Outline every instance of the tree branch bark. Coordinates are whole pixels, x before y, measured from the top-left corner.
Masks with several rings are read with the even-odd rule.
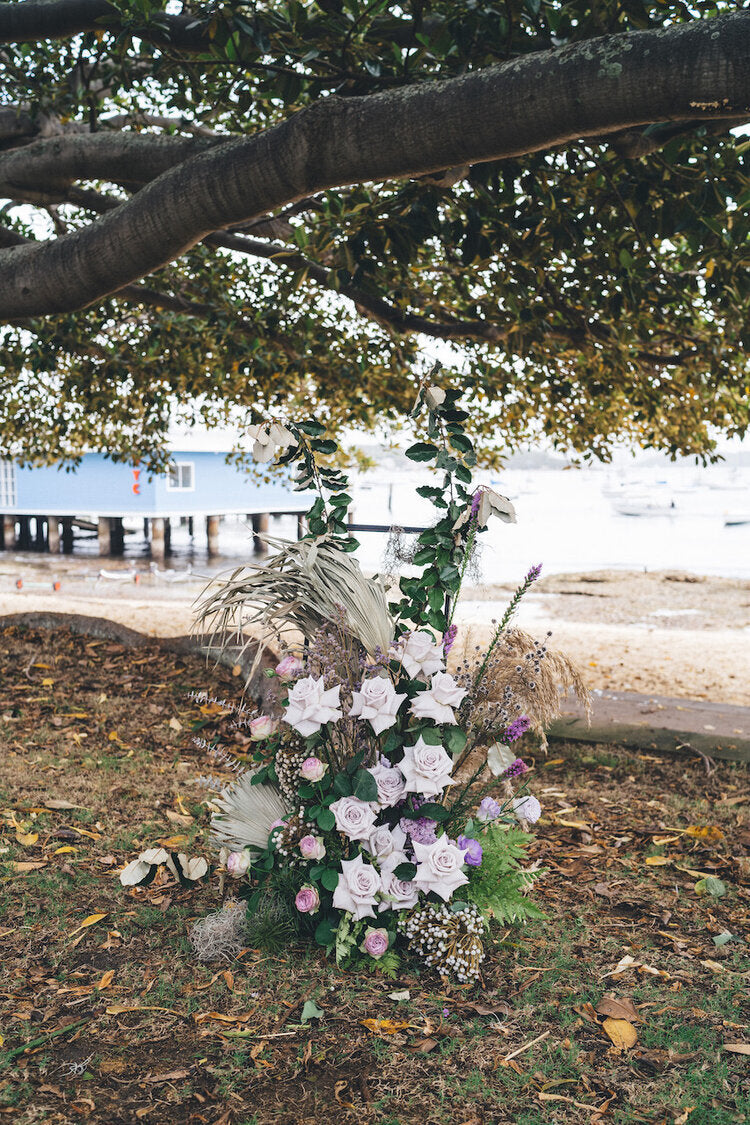
[[[124,26],[122,12],[106,0],[22,0],[22,2],[0,3],[0,43],[16,43],[37,41],[43,39],[64,39],[86,31],[121,30]],[[185,51],[204,51],[210,42],[208,31],[210,20],[197,19],[193,16],[158,12],[158,21],[144,21],[144,25],[138,28],[139,37],[153,43],[176,46]]]
[[[41,315],[83,308],[173,260],[212,232],[251,220],[321,190],[363,182],[416,177],[449,167],[498,160],[658,121],[681,121],[704,113],[707,121],[750,114],[750,11],[664,28],[591,40],[559,51],[542,52],[446,81],[426,83],[361,98],[325,98],[258,136],[226,143],[189,158],[141,189],[132,199],[84,228],[51,242],[0,250],[0,317]]]

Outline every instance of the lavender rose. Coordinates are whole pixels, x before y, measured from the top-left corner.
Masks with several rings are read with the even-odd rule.
[[[421,793],[426,796],[439,796],[445,787],[451,784],[452,760],[443,747],[425,743],[420,735],[415,745],[404,749],[404,757],[399,767],[405,778],[405,791]]]
[[[388,909],[394,909],[398,911],[412,908],[417,905],[419,898],[419,890],[414,882],[401,880],[396,877],[394,873],[383,873],[382,879],[383,889],[381,899],[378,905],[378,911],[382,912]]]
[[[320,903],[319,895],[317,889],[313,886],[304,884],[295,897],[295,906],[300,913],[314,914],[318,911]]]
[[[467,865],[474,866],[481,866],[483,855],[483,850],[478,840],[462,835],[457,838],[457,846],[464,854],[464,861]]]
[[[406,833],[398,826],[390,828],[386,825],[377,827],[363,846],[374,855],[378,862],[381,872],[390,871],[407,859],[404,849],[406,844]]]
[[[400,658],[404,669],[411,678],[425,678],[441,670],[444,666],[444,653],[441,645],[436,644],[432,635],[424,631],[416,631],[405,635],[393,646],[395,655]]]
[[[455,725],[456,720],[453,708],[459,705],[467,693],[466,689],[460,688],[451,674],[440,672],[432,676],[431,686],[428,690],[417,693],[412,701],[410,709],[414,716],[421,719],[431,719],[438,724],[443,723]]]
[[[374,733],[379,734],[396,722],[398,710],[407,693],[397,693],[391,680],[386,676],[377,676],[363,681],[359,692],[352,692],[352,706],[349,715],[369,721]]]
[[[366,953],[376,960],[383,956],[388,949],[389,941],[388,931],[384,928],[378,929],[368,928],[365,933],[365,937],[361,946],[359,947],[361,951]]]
[[[330,689],[325,689],[323,676],[317,679],[309,676],[297,681],[289,692],[287,707],[282,719],[291,725],[304,738],[317,732],[321,726],[329,722],[335,722],[342,717],[339,698],[340,684]]]
[[[406,792],[404,778],[400,770],[396,767],[391,767],[386,758],[381,758],[380,762],[369,770],[376,782],[378,791],[377,803],[383,808],[392,807],[403,797]]]
[[[347,837],[352,840],[367,840],[371,834],[375,821],[376,814],[371,804],[354,797],[349,796],[341,798],[329,806],[334,815],[337,830]]]
[[[324,858],[326,854],[326,849],[322,838],[309,834],[300,839],[298,846],[301,854],[305,859],[318,861]]]
[[[359,854],[352,860],[341,860],[341,875],[333,895],[333,907],[351,913],[354,918],[375,917],[373,907],[382,888],[381,878],[374,866],[364,863],[363,856]]]
[[[304,760],[299,770],[299,775],[305,780],[313,783],[322,780],[329,766],[314,756],[310,756]]]
[[[417,887],[425,893],[434,891],[447,902],[457,888],[467,883],[469,878],[463,873],[464,853],[451,841],[445,836],[441,836],[434,844],[426,845],[413,841],[417,870],[414,881]]]

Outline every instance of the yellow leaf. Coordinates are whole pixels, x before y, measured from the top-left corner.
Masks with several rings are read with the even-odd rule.
[[[162,1011],[181,1016],[183,1013],[164,1007],[159,1006],[137,1005],[114,1004],[106,1009],[106,1014],[116,1015],[133,1012],[144,1011]]]
[[[713,960],[708,959],[706,960],[701,960],[700,964],[707,968],[714,973],[718,974],[726,971],[725,967],[721,964]]]
[[[374,1034],[385,1035],[395,1034],[411,1026],[408,1021],[396,1021],[388,1019],[366,1019],[359,1022]]]
[[[74,853],[76,852],[76,848],[68,845],[69,846],[62,846],[56,849],[53,853],[54,855]]]
[[[43,678],[42,682],[42,686],[46,687],[50,687],[54,686],[54,680],[50,678]]]
[[[603,1029],[614,1045],[621,1049],[628,1049],[634,1046],[638,1040],[637,1030],[628,1020],[612,1018],[605,1018],[602,1025]]]
[[[662,866],[669,865],[671,861],[670,857],[660,856],[651,856],[646,858],[645,863],[649,866]]]
[[[115,969],[110,969],[104,973],[101,979],[97,985],[97,990],[104,990],[110,985],[114,977],[115,973]]]
[[[107,917],[107,911],[102,913],[95,913],[90,915],[85,918],[78,928],[81,929],[89,927],[97,923],[106,917]]]
[[[160,840],[159,843],[166,848],[172,849],[183,845],[188,842],[188,837],[184,835],[176,835]]]
[[[724,839],[724,833],[718,826],[714,825],[699,826],[695,825],[689,825],[685,832],[685,835],[708,842],[718,842]]]
[[[712,257],[706,264],[704,272],[705,279],[710,279],[714,272],[716,265],[716,261]]]
[[[19,830],[16,833],[16,841],[25,846],[32,846],[37,843],[39,838],[38,833],[24,833]]]

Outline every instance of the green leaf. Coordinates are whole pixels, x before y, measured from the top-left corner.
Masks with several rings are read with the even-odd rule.
[[[408,862],[405,862],[400,864],[395,868],[393,873],[397,879],[404,881],[410,881],[414,879],[417,869],[416,865]]]
[[[318,826],[324,831],[329,831],[333,829],[335,825],[335,815],[328,809],[324,809],[318,813],[316,818]]]
[[[313,437],[317,437],[325,433],[325,427],[316,421],[311,419],[298,424],[297,428],[307,435]]]
[[[449,726],[445,731],[443,737],[443,744],[448,752],[455,756],[459,754],[465,747],[467,740],[467,735],[460,728],[453,726]]]
[[[314,1019],[321,1019],[325,1013],[313,1000],[307,1000],[303,1006],[300,1021],[303,1025]],[[329,944],[328,942],[320,944]],[[317,929],[316,931],[316,939],[317,937]]]
[[[449,818],[450,812],[446,807],[435,803],[428,802],[421,805],[417,811],[419,817],[426,817],[434,820],[438,822],[442,822]]]
[[[352,793],[352,785],[351,780],[346,773],[337,773],[333,780],[333,788],[339,796],[350,796]]]
[[[321,882],[325,889],[332,892],[336,889],[339,881],[340,872],[332,868],[326,868],[322,873],[321,878]]]
[[[363,801],[376,801],[378,796],[377,784],[372,774],[367,770],[358,770],[353,779],[354,785],[354,796]]]
[[[426,727],[419,731],[419,735],[427,745],[436,746],[443,745],[443,734],[441,729],[436,727]]]
[[[416,462],[426,462],[431,460],[439,454],[438,448],[434,445],[430,443],[417,442],[406,450],[406,457]]]
[[[314,936],[317,943],[322,946],[331,946],[334,941],[335,931],[336,927],[330,918],[326,918],[321,921],[316,928]]]

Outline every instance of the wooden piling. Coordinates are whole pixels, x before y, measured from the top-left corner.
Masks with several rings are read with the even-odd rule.
[[[220,517],[215,515],[206,517],[207,543],[208,553],[209,557],[216,557],[219,553],[219,531]]]
[[[72,517],[66,517],[61,520],[62,528],[62,550],[64,554],[69,554],[73,553],[74,543],[73,522]]]
[[[150,520],[150,528],[151,532],[150,541],[151,555],[152,559],[159,561],[163,561],[165,556],[165,522],[163,518],[155,517]]]
[[[58,554],[60,551],[60,545],[59,522],[57,516],[47,516],[47,541],[48,549],[51,554]]]
[[[5,515],[2,520],[3,530],[4,550],[12,550],[16,545],[16,521],[14,516],[9,515]]]
[[[100,556],[109,556],[111,552],[111,530],[109,517],[98,517],[97,529],[98,539],[98,552]]]
[[[266,554],[268,550],[267,545],[261,536],[269,531],[269,513],[256,513],[251,516],[253,531],[254,552],[257,554]]]

